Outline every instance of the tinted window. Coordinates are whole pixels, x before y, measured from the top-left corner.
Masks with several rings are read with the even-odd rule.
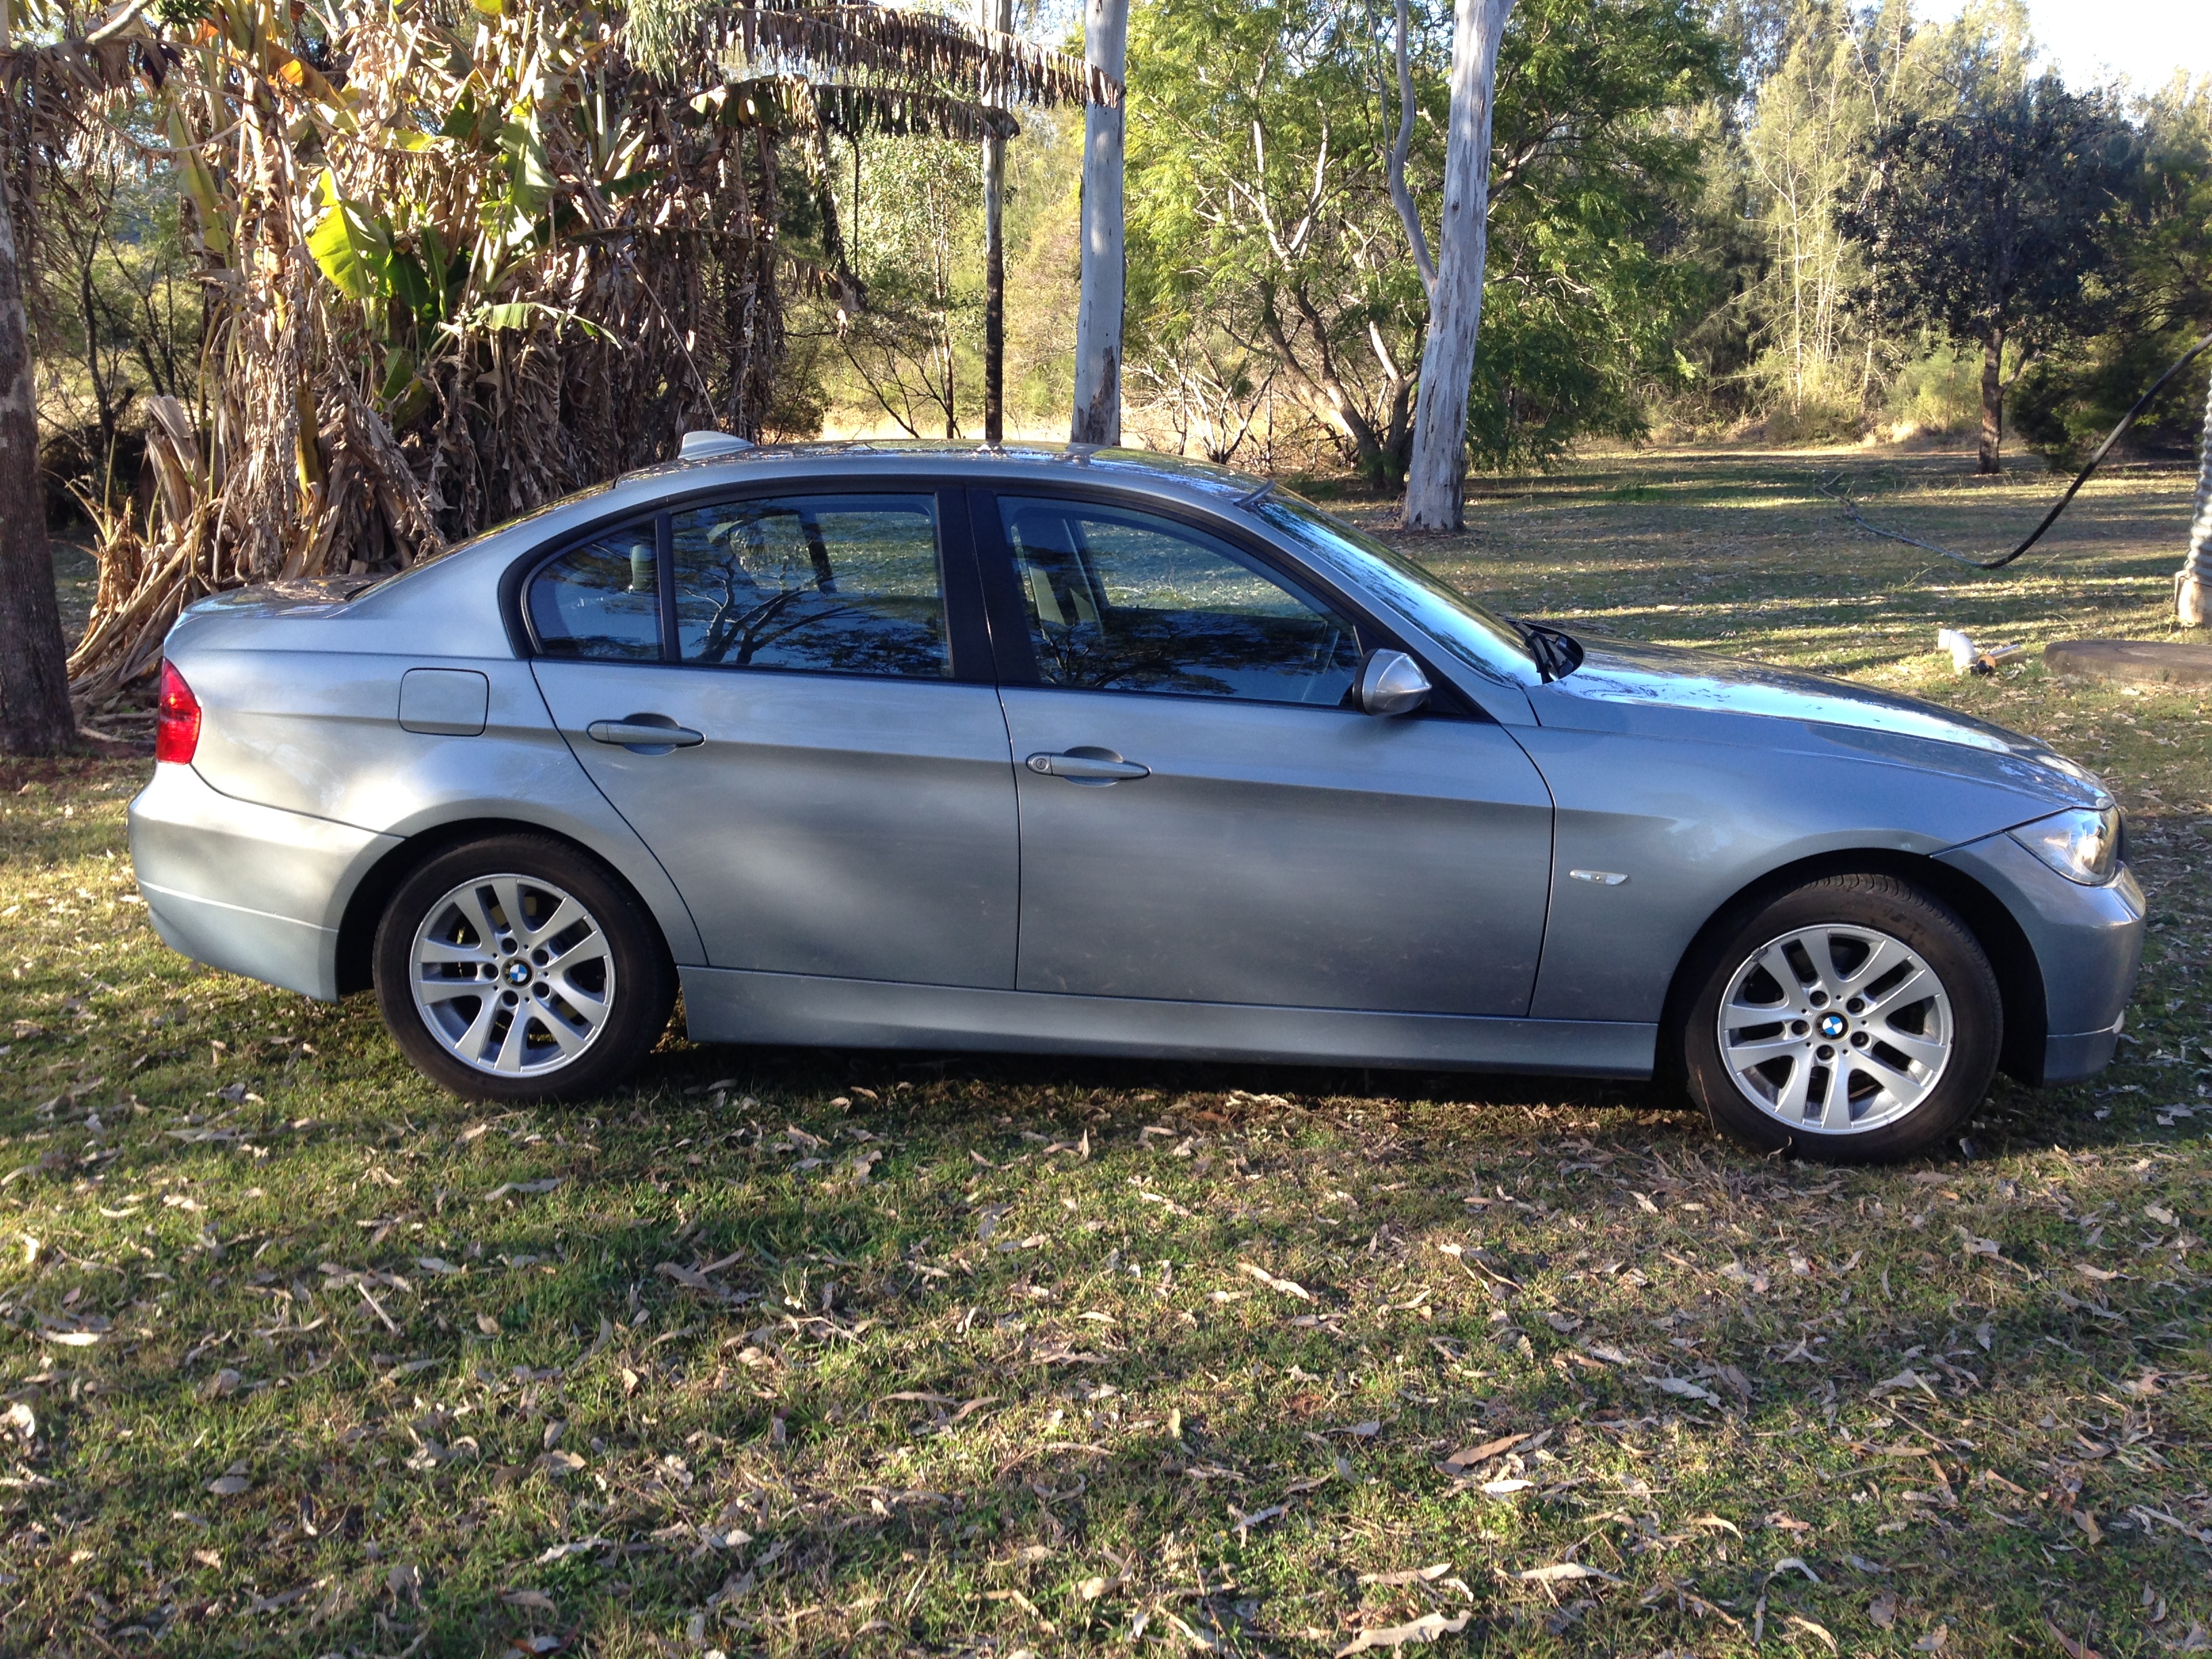
[[[674,515],[672,544],[679,649],[684,662],[909,678],[944,678],[951,672],[933,499],[927,495],[857,495],[781,498],[720,504]]]
[[[1340,704],[1356,679],[1361,649],[1353,626],[1228,544],[1169,521],[1121,510],[1037,499],[1006,498],[1000,502],[1002,521],[1026,599],[1041,676],[1049,684],[1083,689],[1159,692],[1332,706]]]
[[[655,563],[655,529],[649,521],[606,536],[556,558],[535,574],[529,591],[530,616],[542,651],[550,656],[654,660],[659,657],[659,609]]]
[[[1524,684],[1534,678],[1534,660],[1516,631],[1422,565],[1293,493],[1279,487],[1247,510],[1300,542],[1305,551],[1349,580],[1349,584],[1401,610],[1461,660],[1491,678],[1510,684]]]

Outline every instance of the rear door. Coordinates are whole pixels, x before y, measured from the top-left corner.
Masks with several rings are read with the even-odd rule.
[[[1550,796],[1532,763],[1502,727],[1452,708],[1380,720],[1348,705],[1363,650],[1391,641],[1371,621],[1224,527],[1219,532],[1103,499],[979,494],[975,511],[983,538],[1020,804],[1022,876],[1018,985],[1022,990],[1319,1008],[1519,1016],[1528,1008],[1544,927],[1551,854]]]
[[[538,680],[557,725],[591,776],[660,860],[692,911],[713,967],[1004,989],[1014,984],[1018,857],[1016,805],[1006,732],[994,689],[962,497],[929,489],[869,489],[699,501],[598,537],[545,562],[525,588]]]

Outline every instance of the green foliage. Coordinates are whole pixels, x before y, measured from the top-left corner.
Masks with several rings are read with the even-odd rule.
[[[2089,285],[2110,255],[2106,217],[2123,198],[2135,162],[2132,136],[2106,94],[2071,93],[2052,75],[1970,100],[1955,114],[1931,117],[1908,111],[1886,125],[1872,141],[1874,180],[1867,206],[1844,216],[1845,228],[1865,244],[1879,271],[1869,294],[1875,313],[1894,322],[1937,326],[1960,344],[1982,344],[1992,354],[2006,337],[2045,343],[2073,329],[2087,315],[2093,297]]]
[[[1255,7],[1224,0],[1158,0],[1133,12],[1128,191],[1133,369],[1148,356],[1188,361],[1200,352],[1251,360],[1333,434],[1343,457],[1379,483],[1403,468],[1413,365],[1419,361],[1427,307],[1388,192],[1384,161],[1396,125],[1384,12],[1295,0]],[[1550,457],[1582,433],[1634,431],[1648,390],[1680,383],[1686,369],[1672,340],[1704,295],[1686,229],[1699,184],[1691,117],[1729,86],[1724,47],[1689,0],[1527,0],[1509,24],[1499,64],[1489,279],[1469,440],[1485,465]],[[1416,198],[1432,212],[1440,193],[1451,13],[1435,4],[1414,7],[1413,70],[1420,118],[1407,173]]]
[[[1923,354],[1905,363],[1891,380],[1885,409],[1894,431],[1961,435],[1972,430],[1979,419],[1981,360],[1978,349],[1961,350],[1940,339],[1929,339]]]
[[[2015,422],[2026,435],[2054,454],[2074,455],[2098,442],[2172,360],[2212,327],[2212,83],[2179,77],[2171,87],[2141,102],[2142,165],[2117,216],[2112,236],[2112,258],[2095,289],[2098,326],[2030,367],[2015,393]],[[2202,434],[2203,374],[2200,369],[2172,382],[2140,422],[2130,442],[2179,454],[2191,452]]]

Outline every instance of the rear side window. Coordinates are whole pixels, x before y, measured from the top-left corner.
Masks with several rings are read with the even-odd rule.
[[[659,605],[653,522],[647,520],[568,551],[542,568],[532,578],[527,596],[531,621],[542,653],[551,657],[653,661],[660,657]]]
[[[684,663],[915,678],[945,678],[951,672],[935,502],[927,493],[796,496],[720,503],[676,514],[672,520],[672,568],[679,656]]]

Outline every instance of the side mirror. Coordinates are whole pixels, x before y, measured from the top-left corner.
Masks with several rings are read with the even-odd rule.
[[[1358,703],[1364,714],[1382,717],[1396,716],[1414,711],[1426,703],[1433,687],[1418,664],[1404,652],[1379,647],[1368,653],[1362,665],[1358,683]]]

